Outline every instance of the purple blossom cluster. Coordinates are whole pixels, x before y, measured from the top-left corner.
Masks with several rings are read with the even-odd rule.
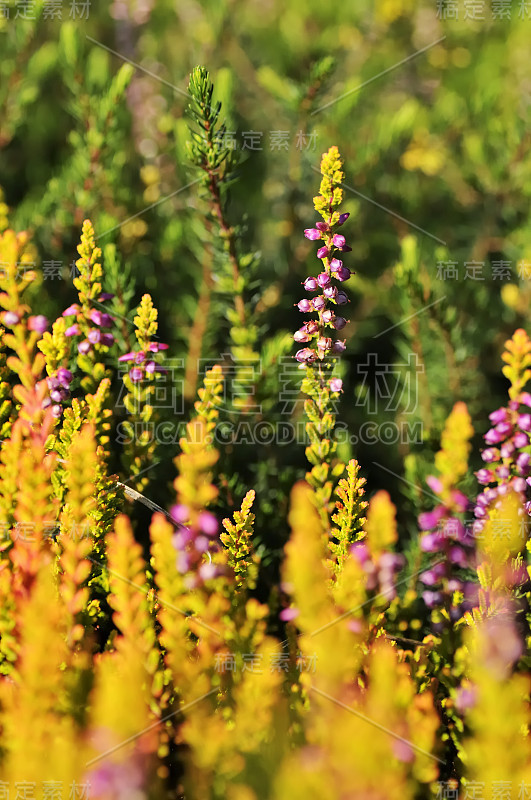
[[[373,557],[366,543],[361,541],[353,544],[350,549],[350,554],[357,559],[367,576],[366,587],[368,591],[376,591],[389,601],[393,600],[396,596],[396,575],[405,563],[404,556],[390,552],[381,553],[377,559]]]
[[[185,504],[176,504],[170,510],[170,514],[178,528],[173,537],[173,543],[177,553],[177,568],[182,575],[189,573],[186,578],[187,588],[195,588],[203,582],[218,576],[221,572],[219,567],[212,562],[211,554],[217,550],[217,545],[216,541],[219,530],[218,520],[211,512],[203,510],[196,517],[195,522],[190,522],[191,510]]]
[[[167,372],[164,368],[155,362],[150,355],[168,349],[168,344],[156,342],[150,342],[147,349],[136,352],[132,351],[117,358],[119,362],[127,362],[133,364],[129,372],[130,380],[136,383],[140,381],[147,376],[151,376],[156,372]]]
[[[475,474],[479,482],[486,487],[477,497],[475,511],[474,534],[479,535],[483,529],[488,513],[488,507],[510,490],[517,492],[521,496],[527,512],[531,515],[531,503],[526,501],[527,485],[531,485],[531,456],[529,452],[531,425],[531,414],[528,410],[531,406],[531,394],[524,392],[516,399],[509,402],[507,407],[500,408],[488,415],[493,427],[488,430],[484,438],[488,447],[482,451],[482,458],[486,465]],[[522,405],[527,409],[522,412],[520,409]]]
[[[471,506],[464,493],[452,488],[444,499],[431,511],[420,514],[419,525],[423,533],[419,543],[423,553],[438,554],[441,558],[432,567],[420,574],[420,581],[426,587],[421,596],[429,609],[444,605],[448,608],[451,619],[458,620],[464,612],[473,606],[477,593],[477,587],[473,583],[463,580],[456,574],[457,570],[469,567],[475,567],[475,542],[473,536],[457,515],[466,512]],[[442,482],[434,476],[428,476],[427,485],[440,497],[444,491]],[[462,602],[454,603],[455,593],[460,593],[463,598]]]
[[[82,335],[85,331],[86,323],[88,321],[93,324],[88,326],[86,333],[86,338],[77,344],[78,353],[86,355],[93,349],[94,345],[101,345],[109,347],[114,343],[114,336],[110,333],[103,330],[112,327],[114,321],[112,315],[93,308],[89,313],[88,320],[85,320],[82,310],[78,304],[74,303],[65,310],[62,315],[64,317],[76,317],[76,321],[67,328],[65,332],[66,336],[70,337]],[[112,299],[113,295],[109,293],[101,293],[98,298],[98,302],[102,303],[107,300]]]
[[[299,350],[295,356],[302,366],[313,363],[318,359],[323,360],[326,356],[341,354],[345,349],[345,341],[335,340],[328,334],[332,331],[341,331],[346,325],[348,320],[336,313],[337,307],[349,302],[347,295],[335,285],[334,281],[341,283],[351,277],[351,272],[337,256],[353,249],[346,244],[345,236],[334,232],[336,227],[343,225],[350,214],[346,213],[340,215],[336,225],[331,225],[332,216],[328,222],[317,222],[315,228],[305,229],[304,234],[308,240],[320,240],[324,243],[317,249],[317,257],[323,261],[323,271],[316,276],[308,276],[303,283],[306,292],[317,293],[312,299],[304,298],[296,304],[302,313],[317,313],[318,317],[305,323],[294,335],[294,340],[298,343],[309,345],[310,341],[315,346],[307,346]],[[341,380],[333,379],[336,388],[331,386],[332,391],[341,391]]]
[[[52,408],[53,416],[57,418],[61,417],[63,409],[61,404],[70,398],[70,386],[73,379],[73,376],[69,369],[62,367],[57,370],[55,375],[48,378],[47,383],[50,393],[45,402],[46,406],[53,403]]]

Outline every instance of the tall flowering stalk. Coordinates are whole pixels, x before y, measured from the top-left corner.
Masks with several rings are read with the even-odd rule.
[[[343,180],[342,161],[337,147],[333,146],[322,157],[320,194],[314,198],[314,208],[324,219],[303,232],[307,239],[321,243],[316,253],[323,267],[317,276],[308,276],[304,282],[304,289],[314,297],[301,299],[297,304],[300,312],[318,315],[305,323],[294,335],[294,341],[305,344],[294,356],[306,372],[301,389],[310,398],[304,403],[308,421],[306,428],[310,441],[305,453],[313,467],[306,477],[314,491],[317,507],[326,531],[330,528],[329,515],[334,507],[330,500],[332,491],[331,462],[337,446],[332,437],[335,421],[334,403],[342,389],[342,380],[331,376],[338,355],[345,350],[345,340],[333,340],[331,334],[344,328],[348,322],[335,311],[349,301],[345,292],[336,286],[351,277],[351,272],[338,256],[351,250],[342,234],[336,232],[348,218],[348,213],[340,214],[337,210],[343,199],[341,184]]]

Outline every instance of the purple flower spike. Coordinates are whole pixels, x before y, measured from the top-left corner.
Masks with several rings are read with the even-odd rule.
[[[323,272],[318,275],[317,280],[318,283],[320,287],[325,287],[329,285],[331,281],[330,275],[325,272]]]
[[[310,312],[312,308],[311,303],[308,299],[302,299],[297,305],[300,311],[304,313]]]
[[[333,237],[332,241],[335,247],[342,247],[345,245],[346,241],[344,236],[339,234],[335,234]]]
[[[304,230],[304,235],[307,239],[312,240],[316,240],[321,238],[321,231],[316,228],[310,228]]]
[[[139,382],[142,378],[143,374],[142,370],[138,367],[133,367],[129,372],[129,376],[132,382]]]
[[[78,352],[81,354],[87,354],[90,352],[91,348],[91,344],[88,340],[84,340],[78,344]]]
[[[418,520],[421,530],[430,530],[436,527],[441,518],[445,516],[445,510],[443,506],[437,506],[433,511],[429,512],[425,512],[420,514]]]
[[[315,291],[318,289],[318,285],[317,280],[313,277],[309,277],[305,280],[304,284],[304,288],[308,291]]]
[[[4,315],[3,320],[4,324],[11,327],[17,324],[20,320],[20,316],[15,312],[11,311],[7,311]]]
[[[325,245],[317,250],[317,256],[319,259],[323,259],[329,256],[329,250]]]
[[[300,613],[297,608],[291,607],[293,608],[285,608],[280,612],[279,617],[282,621],[287,622],[293,621]]]
[[[332,378],[329,383],[330,390],[333,392],[338,392],[342,391],[343,382],[342,379],[338,378]]]
[[[74,325],[68,327],[65,331],[65,336],[69,337],[71,336],[75,336],[80,334],[80,329],[78,324],[72,324]]]

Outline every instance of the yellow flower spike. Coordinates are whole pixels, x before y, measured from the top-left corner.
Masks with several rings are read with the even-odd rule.
[[[32,591],[22,608],[20,623],[21,640],[15,680],[8,692],[4,691],[1,718],[4,754],[0,778],[13,786],[16,781],[42,782],[48,780],[56,780],[68,786],[81,780],[86,760],[86,754],[76,731],[72,718],[64,713],[66,702],[66,676],[63,666],[70,659],[67,646],[65,609],[53,579],[50,561],[43,562]]]
[[[470,417],[465,403],[459,401],[454,406],[446,422],[441,438],[441,448],[435,457],[435,465],[439,473],[439,478],[443,486],[441,494],[443,501],[450,500],[449,492],[468,472],[468,460],[470,449],[470,440],[474,433]]]
[[[388,493],[382,490],[376,493],[370,501],[365,524],[365,530],[367,538],[367,542],[370,552],[377,560],[382,553],[390,548],[397,541],[396,513],[396,509]]]
[[[502,359],[506,364],[502,370],[505,377],[510,381],[509,396],[511,400],[518,400],[520,394],[531,377],[531,341],[524,329],[517,329],[510,340],[506,341],[505,345],[506,349],[502,355]]]

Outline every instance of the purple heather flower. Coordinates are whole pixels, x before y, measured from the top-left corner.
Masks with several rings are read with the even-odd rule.
[[[99,295],[98,300],[99,302],[103,302],[112,299],[114,296],[114,294],[106,292],[104,292]]]
[[[341,317],[336,317],[333,321],[333,325],[334,329],[338,330],[342,330],[346,325],[347,324],[347,320],[345,318]]]
[[[352,247],[348,246],[349,245],[345,245],[341,247],[340,246],[339,251],[342,253],[352,252]]]
[[[184,550],[188,544],[192,541],[193,537],[193,533],[187,528],[183,527],[175,533],[172,538],[172,544],[176,550]]]
[[[433,608],[438,605],[442,602],[442,596],[440,592],[436,592],[428,590],[422,593],[422,597],[425,603],[428,608]]]
[[[190,554],[182,550],[178,552],[177,559],[177,567],[178,571],[182,574],[186,573],[191,567],[191,559]]]
[[[485,442],[488,444],[497,444],[504,439],[504,435],[495,429],[497,428],[492,428],[484,435]]]
[[[461,567],[465,567],[467,565],[468,561],[466,554],[461,547],[457,546],[453,546],[449,552],[449,556],[451,563],[455,564]]]
[[[96,329],[91,329],[93,330],[90,330],[87,336],[88,340],[93,344],[97,344],[100,343],[102,334],[100,330]]]
[[[513,427],[511,423],[507,422],[501,422],[496,425],[496,431],[504,436],[508,435],[513,432]]]
[[[308,348],[304,348],[296,352],[295,356],[296,360],[302,363],[306,362],[307,363],[315,360],[315,353],[312,349]]]
[[[332,378],[329,383],[330,390],[333,392],[338,392],[342,391],[343,382],[342,379],[338,378]]]
[[[369,549],[365,543],[358,542],[353,544],[350,549],[350,555],[354,556],[362,566],[370,559]]]
[[[323,259],[329,256],[329,249],[325,246],[323,246],[317,250],[317,254],[316,254],[319,259]]]
[[[519,478],[515,478],[512,482],[512,486],[514,490],[514,491],[522,493],[526,491],[526,481],[521,477],[517,477]]]
[[[349,211],[341,214],[340,213],[337,225],[343,225],[350,215]]]
[[[214,537],[217,535],[219,528],[218,519],[210,512],[206,511],[202,511],[199,515],[198,524],[200,528],[207,536]]]
[[[189,509],[186,505],[182,504],[176,504],[171,507],[170,512],[171,517],[179,524],[184,523],[189,519],[190,513]]]
[[[333,286],[334,285],[330,285],[325,287],[324,286],[323,292],[324,296],[328,299],[332,299],[336,298],[338,292],[337,287]]]
[[[317,342],[318,349],[324,353],[331,349],[332,345],[332,339],[328,337],[320,337]]]
[[[407,741],[400,739],[394,739],[392,743],[392,750],[395,757],[400,761],[404,763],[412,763],[415,759],[415,754],[413,748]]]
[[[220,574],[218,566],[210,562],[200,565],[198,572],[200,577],[203,581],[212,579],[216,577]]]
[[[15,312],[11,311],[7,311],[4,315],[3,320],[4,324],[11,327],[17,324],[20,320],[20,315]]]
[[[297,305],[300,311],[304,313],[311,311],[312,307],[311,302],[307,299],[302,299]]]
[[[486,463],[490,463],[498,460],[500,456],[499,451],[495,448],[488,448],[483,450],[481,454],[482,458]]]
[[[438,506],[430,512],[425,512],[420,514],[418,520],[421,530],[430,530],[436,527],[438,523],[445,515],[445,508],[442,506]]]
[[[502,465],[496,468],[496,474],[501,480],[505,480],[509,478],[510,472],[509,467],[505,465]]]
[[[134,361],[136,357],[136,353],[134,352],[129,352],[119,357],[118,360],[120,362]]]
[[[304,230],[304,235],[307,239],[312,240],[316,240],[321,238],[321,231],[316,228],[310,228]]]
[[[434,570],[428,570],[420,574],[420,580],[424,585],[429,586],[433,586],[439,581],[439,577]]]
[[[318,332],[319,330],[319,323],[315,320],[309,320],[305,325],[304,327],[308,333],[308,334],[312,335]]]
[[[285,608],[280,612],[279,617],[282,621],[287,622],[293,621],[300,613],[297,608],[292,607],[290,608]]]
[[[342,261],[336,258],[332,258],[330,262],[330,268],[333,272],[339,268],[343,265]]]
[[[84,340],[78,344],[78,352],[81,354],[87,354],[90,352],[91,348],[91,344],[88,340]]]
[[[477,479],[480,484],[485,485],[493,481],[494,477],[493,472],[488,469],[484,468],[479,470],[476,474]]]
[[[56,418],[60,418],[62,414],[62,406],[57,404],[52,406],[52,415]]]
[[[518,431],[515,435],[513,439],[513,444],[516,449],[521,449],[529,445],[529,438],[526,433],[522,432],[523,431]]]
[[[132,382],[138,382],[142,379],[143,375],[143,372],[141,368],[134,366],[129,372],[129,376]]]
[[[461,714],[474,706],[477,699],[477,690],[475,686],[468,687],[460,687],[457,692],[455,700],[455,706]]]
[[[489,420],[494,424],[502,423],[507,421],[507,409],[502,407],[493,412],[489,416]]]
[[[434,493],[439,494],[443,491],[443,485],[440,479],[431,475],[426,478],[426,482],[429,487]]]
[[[64,388],[68,389],[73,378],[71,371],[63,367],[59,368],[55,377]]]
[[[348,268],[344,267],[339,267],[334,273],[335,277],[342,282],[348,280],[351,276],[351,272]]]
[[[100,327],[107,328],[113,327],[112,326],[114,321],[112,316],[107,313],[103,313],[102,312],[101,317]]]
[[[440,533],[435,532],[429,533],[423,535],[420,540],[420,547],[423,552],[431,553],[439,551],[443,547],[444,543],[444,537]]]
[[[102,333],[101,338],[101,344],[108,347],[112,346],[114,342],[114,338],[113,334],[107,333]]]
[[[340,305],[345,304],[348,302],[348,298],[345,292],[339,290],[335,298],[337,304]]]
[[[513,441],[506,441],[501,445],[500,450],[501,457],[504,459],[509,458],[513,454],[515,450],[515,446]]]
[[[74,303],[74,304],[70,305],[62,314],[63,317],[72,316],[76,315],[80,310],[80,309],[79,305]]]
[[[522,452],[518,456],[516,460],[516,465],[518,469],[526,472],[531,462],[531,456],[527,453]]]
[[[323,272],[318,275],[317,280],[318,283],[320,287],[324,287],[329,285],[331,281],[330,275],[325,272]]]
[[[155,362],[154,361],[150,361],[146,363],[145,368],[147,374],[151,375],[155,373],[157,366]]]
[[[333,237],[332,241],[335,247],[343,247],[346,243],[345,237],[343,235],[339,234],[335,234]]]
[[[167,350],[169,347],[169,345],[161,342],[151,342],[148,346],[148,350],[151,352],[158,352],[162,350]]]
[[[326,309],[322,314],[322,321],[327,324],[332,322],[333,321],[335,316],[333,310],[329,309]]]
[[[78,324],[74,324],[70,326],[65,330],[65,336],[68,336],[67,337],[80,335],[80,329]]]
[[[205,536],[199,535],[194,539],[193,545],[195,550],[200,553],[204,553],[208,551],[209,547],[209,539]]]
[[[525,405],[526,405],[531,408],[531,395],[529,392],[525,392],[520,395],[520,402]]]
[[[50,396],[51,400],[55,403],[58,403],[65,399],[64,396],[64,390],[58,389],[54,389],[50,392]]]
[[[318,285],[317,280],[313,277],[307,277],[304,283],[304,288],[308,291],[315,291],[318,289]]]
[[[527,414],[521,414],[518,418],[518,426],[524,431],[531,431],[531,415],[526,413]]]
[[[43,334],[47,329],[49,324],[47,318],[43,315],[38,315],[36,316],[30,316],[28,322],[28,329]]]
[[[332,347],[332,352],[338,354],[339,354],[345,351],[346,347],[346,345],[345,340],[341,341],[339,340],[335,342],[334,343]]]
[[[318,230],[322,232],[326,232],[329,228],[328,224],[325,222],[320,221],[315,224],[315,226]]]
[[[325,298],[321,296],[317,296],[313,301],[313,306],[316,311],[318,311],[322,309],[326,304]]]

